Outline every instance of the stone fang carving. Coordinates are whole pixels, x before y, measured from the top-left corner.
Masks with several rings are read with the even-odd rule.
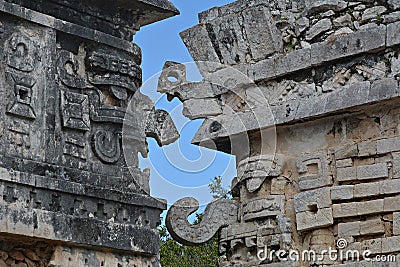
[[[173,238],[185,245],[195,245],[204,243],[210,240],[220,228],[234,223],[238,221],[238,212],[239,202],[233,200],[219,199],[209,204],[205,210],[203,219],[199,225],[191,225],[187,219],[189,215],[196,211],[199,207],[198,201],[192,198],[185,198],[176,202],[169,210],[166,219],[166,225]]]

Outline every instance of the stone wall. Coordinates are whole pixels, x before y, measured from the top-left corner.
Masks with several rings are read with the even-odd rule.
[[[166,207],[166,201],[150,197],[149,174],[140,171],[136,158],[139,152],[146,156],[146,136],[157,137],[161,145],[175,140],[178,135],[170,117],[163,111],[155,109],[151,100],[141,95],[138,89],[142,82],[141,62],[142,58],[140,48],[131,42],[134,32],[144,25],[175,15],[179,12],[167,1],[154,1],[150,4],[145,1],[61,1],[0,0],[0,9],[0,108],[0,266],[26,267],[39,266],[158,266],[159,236],[156,228],[160,222],[160,214]],[[123,120],[131,120],[127,124],[133,136],[123,136]],[[134,108],[127,111],[128,103],[134,101]],[[124,158],[124,153],[132,156]]]
[[[182,33],[182,37],[204,76],[204,81],[197,83],[187,82],[185,75],[185,67],[176,63],[166,64],[158,90],[183,101],[185,113],[191,119],[206,118],[194,138],[193,143],[236,155],[238,175],[233,181],[231,187],[234,199],[213,202],[206,211],[205,217],[209,222],[204,221],[201,226],[191,226],[186,219],[189,214],[197,209],[193,199],[180,200],[169,210],[168,227],[178,241],[193,245],[204,242],[219,230],[220,244],[220,266],[398,266],[398,263],[367,262],[362,256],[358,262],[346,256],[332,261],[322,250],[339,249],[344,252],[370,250],[372,255],[393,255],[399,261],[400,246],[399,215],[400,184],[398,154],[400,150],[399,92],[400,6],[399,1],[362,1],[356,2],[336,0],[302,1],[238,1],[199,14],[200,24]],[[260,259],[258,253],[267,246],[271,250],[298,251],[313,250],[322,257],[316,260],[284,261],[275,256],[271,259]],[[167,76],[179,76],[177,83],[166,83]]]

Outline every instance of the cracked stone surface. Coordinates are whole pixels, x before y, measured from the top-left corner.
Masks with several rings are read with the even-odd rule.
[[[399,4],[393,0],[376,3],[369,0],[356,2],[336,0],[300,1],[236,1],[238,2],[200,13],[200,24],[181,34],[194,59],[205,59],[226,64],[225,69],[235,69],[250,79],[236,79],[227,86],[213,87],[208,78],[223,73],[224,67],[213,68],[199,66],[205,81],[191,84],[184,79],[176,88],[159,83],[158,91],[165,92],[172,98],[177,96],[189,112],[184,113],[191,119],[204,117],[205,121],[194,137],[192,143],[236,155],[238,172],[231,184],[232,195],[239,206],[237,218],[224,226],[219,225],[219,267],[271,266],[385,266],[396,267],[398,263],[374,264],[365,260],[331,259],[322,256],[317,260],[294,262],[281,261],[277,257],[263,261],[257,258],[257,252],[266,246],[271,249],[315,250],[320,257],[322,249],[337,248],[336,243],[341,237],[347,241],[346,250],[371,250],[373,255],[400,257],[399,207],[400,201],[400,134],[399,130],[400,76],[399,60],[400,38]],[[251,47],[253,41],[242,31],[247,27],[242,16],[256,8],[268,10],[268,30],[278,31],[280,40],[270,38],[269,43],[282,44],[276,50],[260,50],[265,56],[257,56],[242,49]],[[183,224],[192,208],[175,206],[173,222],[181,220],[182,224],[170,224],[171,231],[179,233],[178,240],[191,244],[208,240],[211,236],[208,232]],[[208,211],[214,219],[218,214],[210,212],[212,208],[223,215],[222,206],[212,202]],[[235,45],[225,41],[227,28],[234,34]],[[265,17],[253,16],[255,23],[264,23]],[[184,76],[183,65],[179,65],[180,73]],[[196,45],[196,40],[204,41],[201,46]],[[230,10],[241,10],[236,14]]]

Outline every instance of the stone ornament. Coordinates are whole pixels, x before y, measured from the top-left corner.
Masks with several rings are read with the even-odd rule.
[[[136,97],[145,101],[137,104],[132,110],[135,123],[130,125],[140,134],[131,145],[139,150],[146,150],[146,136],[155,137],[163,144],[175,141],[177,137],[174,123],[167,113],[155,110],[152,102],[138,96],[142,80],[141,65],[142,57],[140,48],[132,42],[132,36],[140,27],[177,14],[177,9],[168,1],[117,1],[112,3],[79,1],[18,1],[0,0],[0,85],[0,96],[3,100],[0,110],[0,266],[77,266],[156,266],[159,261],[159,237],[156,229],[159,223],[161,213],[166,207],[165,201],[150,196],[148,171],[142,172],[137,165],[129,165],[123,155],[130,146],[123,147],[123,123],[130,101]]]
[[[178,201],[169,209],[166,220],[166,225],[172,237],[183,244],[190,245],[202,244],[210,240],[221,227],[229,225],[237,221],[238,209],[238,202],[233,200],[220,199],[215,201],[208,205],[204,213],[203,221],[196,225],[191,225],[187,220],[190,214],[194,213],[199,207],[197,200],[190,198],[185,198]]]

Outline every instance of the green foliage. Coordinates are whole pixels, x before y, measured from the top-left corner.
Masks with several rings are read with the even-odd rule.
[[[161,241],[161,265],[164,267],[208,267],[217,266],[218,260],[218,235],[214,236],[211,240],[204,244],[197,246],[185,246],[172,239],[165,226],[161,226],[159,229]],[[223,198],[231,198],[230,192],[222,187],[222,177],[216,177],[210,181],[209,188],[214,199]],[[203,218],[203,214],[196,214],[196,218],[193,224],[199,224]]]
[[[218,258],[218,241],[217,237],[202,245],[196,246],[185,246],[180,244],[172,239],[168,233],[165,226],[160,228],[161,240],[161,265],[164,267],[208,267],[217,266]]]
[[[232,198],[230,193],[228,189],[223,188],[222,183],[222,177],[214,177],[216,178],[212,179],[208,186],[212,195],[214,199],[224,198],[226,199],[230,199]]]

